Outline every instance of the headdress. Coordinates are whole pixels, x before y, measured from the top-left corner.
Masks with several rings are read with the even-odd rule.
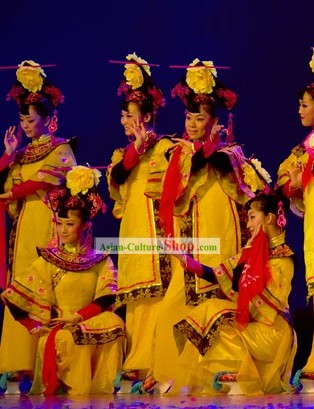
[[[73,209],[81,209],[87,214],[89,219],[93,219],[100,210],[104,214],[106,210],[106,206],[96,188],[99,183],[99,180],[101,176],[101,172],[99,170],[79,165],[73,167],[68,171],[65,184],[54,189],[47,193],[47,202],[49,202],[53,211],[58,212],[61,208],[70,210]]]
[[[243,178],[244,182],[250,187],[251,191],[256,194],[260,192],[266,193],[270,191],[270,184],[272,181],[271,177],[267,170],[263,167],[261,161],[255,158],[248,158],[242,165],[242,169],[243,175],[241,175],[241,179]]]
[[[217,104],[229,110],[231,110],[235,104],[238,97],[236,93],[224,85],[218,80],[216,68],[212,61],[201,61],[198,59],[194,59],[193,61],[187,68],[185,77],[172,89],[171,94],[172,98],[178,96],[186,107],[193,103],[199,104],[210,105]],[[184,68],[179,66],[171,66],[171,68]],[[219,67],[223,69],[228,67]]]
[[[152,104],[153,109],[155,113],[160,107],[165,107],[165,100],[161,90],[152,83],[151,74],[149,63],[136,55],[135,52],[133,54],[129,54],[126,56],[126,60],[124,75],[125,79],[123,79],[118,89],[118,95],[124,94],[127,101],[137,102],[140,101],[146,101]],[[115,63],[118,61],[110,61]]]
[[[313,99],[314,99],[314,82],[312,82],[306,87],[306,91],[310,93]],[[314,73],[314,47],[312,47],[313,52],[312,57],[309,63],[310,68],[311,68],[313,75]]]
[[[39,64],[31,60],[27,60],[19,64],[16,74],[17,79],[11,88],[7,96],[7,100],[13,98],[19,107],[23,104],[28,105],[36,103],[41,103],[48,101],[54,109],[57,107],[59,103],[64,103],[64,97],[62,92],[49,81],[47,79],[44,71]]]

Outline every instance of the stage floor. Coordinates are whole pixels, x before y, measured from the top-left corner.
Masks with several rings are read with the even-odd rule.
[[[114,397],[108,395],[70,398],[63,396],[50,397],[46,398],[42,396],[33,396],[5,395],[0,397],[0,409],[4,408],[43,409],[41,408],[58,409],[118,409],[122,408],[137,409],[154,409],[165,408],[169,409],[184,408],[220,409],[225,408],[234,409],[238,408],[255,409],[259,408],[268,409],[293,409],[314,408],[314,394],[307,394],[302,393],[294,395],[287,394],[277,395],[270,395],[254,397],[248,397],[241,395],[210,397],[196,397],[186,396],[168,397],[165,395],[158,395],[144,396],[121,394]]]

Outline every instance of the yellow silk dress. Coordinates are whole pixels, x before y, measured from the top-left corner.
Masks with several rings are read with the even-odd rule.
[[[194,256],[196,260],[206,265],[217,266],[224,260],[239,252],[241,248],[241,223],[238,205],[242,206],[254,194],[248,185],[244,184],[242,166],[245,161],[244,155],[239,145],[231,145],[221,150],[222,154],[227,157],[233,167],[228,173],[224,173],[207,160],[205,165],[195,173],[191,173],[191,155],[181,155],[181,170],[183,193],[177,201],[174,209],[176,222],[176,237],[209,238],[218,238],[220,242],[219,251],[215,254],[196,253]],[[212,297],[217,298],[221,297],[222,293],[218,285],[214,285],[183,269],[178,260],[174,259],[172,263],[172,276],[171,281],[160,307],[156,327],[156,335],[154,359],[153,366],[150,371],[158,382],[165,382],[174,379],[179,356],[173,331],[173,325],[185,317],[194,307]]]
[[[179,392],[182,387],[188,388],[191,393],[202,393],[212,395],[229,392],[229,386],[220,384],[215,388],[216,376],[224,372],[237,373],[237,381],[243,394],[252,395],[292,392],[289,382],[294,357],[296,350],[296,337],[290,321],[288,309],[288,298],[291,291],[291,282],[294,272],[293,253],[285,243],[284,232],[270,241],[270,264],[271,280],[261,294],[254,297],[250,303],[250,320],[245,329],[240,329],[235,320],[238,293],[232,289],[233,270],[237,264],[239,255],[230,259],[215,269],[215,275],[225,295],[226,299],[210,299],[192,310],[190,314],[175,325],[175,331],[178,331],[178,347],[181,353],[174,385],[173,393]]]
[[[2,296],[8,307],[15,306],[28,313],[29,317],[47,324],[53,315],[72,314],[87,306],[93,301],[102,297],[116,295],[116,270],[108,254],[97,254],[92,251],[87,253],[78,253],[76,248],[66,245],[61,249],[55,248],[39,249],[41,255],[22,276],[17,275]],[[125,340],[125,332],[123,320],[109,309],[98,314],[75,325],[69,324],[65,325],[57,332],[55,340],[57,371],[58,380],[62,381],[64,390],[70,395],[81,395],[105,393],[114,393],[113,382],[122,364]],[[42,379],[43,356],[48,335],[39,337],[34,380],[30,394],[41,394],[44,390]],[[35,334],[30,336],[38,338]]]
[[[290,199],[291,209],[296,215],[304,219],[303,222],[303,231],[304,233],[303,244],[305,267],[305,278],[307,286],[307,298],[313,297],[314,293],[314,231],[313,227],[314,213],[314,180],[313,175],[306,187],[301,190],[293,191]],[[276,185],[278,189],[286,183],[286,182],[290,180],[289,170],[296,166],[298,162],[301,162],[305,167],[310,159],[309,155],[305,148],[304,144],[300,144],[292,149],[290,154],[280,165],[277,173],[278,179]],[[306,365],[303,369],[304,372],[314,373],[314,339],[313,342],[311,352]]]
[[[161,300],[169,283],[171,274],[171,265],[170,256],[155,253],[129,254],[118,254],[118,286],[116,307],[126,305],[127,353],[123,367],[124,371],[137,370],[142,370],[144,375],[151,366],[153,357],[152,350],[154,342],[154,331],[157,314]],[[113,153],[112,160],[107,176],[110,196],[114,201],[113,215],[120,220],[119,238],[128,238],[132,242],[132,238],[154,238],[163,236],[159,223],[158,212],[159,201],[161,194],[163,177],[168,164],[165,154],[173,143],[167,138],[160,138],[139,158],[139,162],[131,171],[125,182],[119,185],[112,178],[111,171],[114,166],[123,160],[125,149],[118,149]]]
[[[33,194],[29,195],[20,200],[16,200],[10,203],[8,209],[10,215],[14,220],[9,242],[8,283],[14,278],[16,274],[22,275],[30,265],[38,257],[35,246],[46,246],[52,236],[53,224],[53,212],[45,201],[45,191],[40,190]],[[64,139],[43,135],[38,141],[34,141],[21,151],[16,154],[15,161],[10,165],[9,172],[5,185],[5,191],[9,190],[15,185],[30,180],[36,182],[48,182],[55,186],[60,185],[64,179],[68,167],[74,166],[76,162],[69,141]],[[12,371],[27,370],[33,370],[37,343],[35,338],[30,336],[26,330],[14,320],[6,307],[4,316],[3,329],[0,347],[0,373]]]

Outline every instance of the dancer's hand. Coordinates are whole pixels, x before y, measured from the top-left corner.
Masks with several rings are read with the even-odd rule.
[[[146,129],[144,123],[139,118],[135,118],[131,124],[129,126],[135,138],[134,145],[135,149],[140,153],[144,153],[144,143],[147,137]]]
[[[5,151],[8,154],[6,155],[11,155],[17,149],[19,142],[19,141],[15,134],[16,126],[11,126],[6,130],[4,139]]]
[[[305,165],[301,162],[298,162],[293,168],[289,170],[290,180],[291,180],[290,184],[290,188],[293,189],[303,188],[302,187],[302,175],[305,169]]]
[[[74,313],[66,313],[59,317],[51,320],[51,324],[56,324],[54,325],[62,324],[60,325],[67,324],[76,324],[83,320],[83,317],[77,313],[76,312]]]

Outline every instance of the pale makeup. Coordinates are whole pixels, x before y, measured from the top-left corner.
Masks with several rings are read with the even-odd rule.
[[[209,136],[211,132],[212,128],[214,124],[214,120],[210,114],[201,105],[199,113],[192,113],[186,110],[185,116],[186,114],[185,123],[185,129],[191,141],[201,141],[206,140]]]
[[[299,100],[299,110],[298,110],[300,117],[302,125],[306,127],[310,127],[314,129],[314,101],[310,94],[306,92],[305,92],[302,99]]]
[[[251,205],[251,207],[248,211],[248,217],[247,226],[251,234],[251,236],[255,236],[257,234],[261,227],[265,230],[267,218],[263,211],[259,210],[256,204],[254,202]]]
[[[33,139],[37,139],[48,131],[47,127],[49,123],[50,118],[48,117],[44,119],[37,113],[34,107],[31,104],[29,107],[29,115],[24,115],[20,114],[20,124],[27,137]]]
[[[142,114],[141,113],[139,106],[134,102],[130,102],[128,105],[128,110],[126,111],[122,110],[121,113],[121,123],[125,130],[125,132],[126,136],[130,136],[133,135],[133,128],[135,123],[142,123],[144,122],[144,118]]]
[[[69,210],[66,218],[61,217],[57,216],[57,233],[61,243],[66,244],[70,244],[74,246],[79,246],[83,239],[83,235],[85,224],[79,216],[77,215],[75,210]]]

